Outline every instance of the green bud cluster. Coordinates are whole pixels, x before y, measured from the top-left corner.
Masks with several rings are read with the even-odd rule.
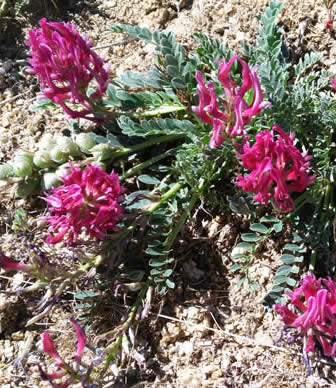
[[[114,148],[108,144],[98,144],[88,133],[80,133],[72,138],[67,136],[59,135],[52,135],[50,132],[43,135],[38,144],[38,149],[35,153],[22,151],[15,155],[14,159],[4,164],[0,165],[0,180],[8,181],[11,178],[22,178],[18,184],[16,192],[18,196],[24,197],[40,191],[48,190],[61,184],[61,178],[67,174],[71,162],[75,161],[86,160],[90,163],[94,163],[104,169],[106,168],[104,161],[110,158]]]

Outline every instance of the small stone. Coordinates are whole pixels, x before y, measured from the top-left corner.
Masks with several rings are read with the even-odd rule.
[[[12,333],[11,338],[15,341],[19,341],[24,339],[24,333],[21,331],[16,332]]]

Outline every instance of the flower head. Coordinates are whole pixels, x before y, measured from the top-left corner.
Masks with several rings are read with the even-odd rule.
[[[214,84],[210,81],[206,86],[203,74],[199,71],[196,72],[196,78],[198,85],[197,95],[199,96],[199,105],[192,108],[202,121],[213,126],[212,136],[209,144],[211,148],[219,147],[225,139],[226,135],[233,137],[244,135],[244,126],[251,121],[254,116],[260,113],[260,111],[271,104],[264,100],[264,96],[261,92],[260,84],[255,70],[250,68],[239,56],[235,55],[226,64],[225,60],[218,64],[219,68],[218,79],[224,89],[225,97],[217,96],[215,92]],[[236,60],[241,64],[242,70],[242,84],[239,88],[233,79],[230,74],[231,68]],[[248,104],[245,97],[246,93],[253,88],[253,100],[251,104]]]
[[[315,176],[308,176],[310,156],[306,155],[303,156],[293,143],[295,136],[293,132],[289,136],[285,133],[277,126],[273,126],[272,131],[262,131],[257,134],[255,142],[251,147],[247,140],[243,146],[243,152],[237,155],[242,159],[242,165],[245,169],[252,170],[247,176],[238,175],[236,184],[242,187],[245,192],[251,192],[256,194],[252,199],[266,205],[270,200],[283,212],[290,211],[294,208],[294,202],[290,194],[293,192],[303,192],[307,186],[314,183]],[[275,132],[279,134],[275,139]]]
[[[108,84],[108,71],[103,66],[103,59],[96,54],[91,48],[92,41],[80,35],[73,24],[68,23],[48,22],[44,18],[39,21],[41,29],[35,28],[28,32],[28,39],[25,43],[30,47],[30,54],[32,58],[28,60],[30,66],[27,71],[38,76],[40,80],[43,96],[62,106],[66,113],[72,118],[84,118],[98,122],[104,119],[92,116],[94,112],[93,104],[100,100],[107,88]],[[97,90],[87,98],[87,90],[90,82],[95,79],[97,84]],[[80,107],[76,110],[74,107]]]
[[[300,286],[292,292],[285,292],[291,299],[290,303],[292,310],[285,306],[278,304],[275,305],[275,309],[281,316],[286,325],[296,328],[300,335],[306,335],[307,339],[306,352],[315,352],[316,342],[321,345],[325,356],[336,356],[336,283],[331,279],[317,279],[313,274],[309,274],[300,282]]]
[[[333,89],[336,90],[336,80],[335,79],[331,79],[331,84]]]
[[[49,206],[49,215],[45,218],[50,224],[49,232],[57,232],[56,236],[49,236],[46,241],[52,244],[61,241],[67,234],[67,241],[69,245],[85,230],[89,236],[101,239],[105,239],[108,231],[118,231],[117,223],[123,215],[123,210],[120,205],[121,197],[123,190],[119,183],[119,178],[117,174],[112,171],[110,175],[102,169],[93,165],[88,164],[86,169],[84,170],[77,166],[72,166],[70,173],[62,178],[63,185],[54,189],[45,199]]]

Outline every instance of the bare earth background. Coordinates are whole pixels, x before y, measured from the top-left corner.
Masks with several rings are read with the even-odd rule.
[[[200,208],[189,226],[183,230],[176,247],[178,262],[176,277],[177,289],[162,299],[156,300],[148,320],[140,324],[137,331],[136,350],[142,357],[142,371],[134,358],[124,364],[118,381],[105,386],[168,387],[318,387],[336,386],[335,368],[323,362],[313,362],[312,374],[308,377],[306,368],[298,354],[302,351],[300,345],[281,343],[281,350],[271,347],[279,338],[282,324],[272,311],[266,311],[260,302],[271,287],[271,280],[279,264],[279,245],[286,241],[287,233],[285,229],[282,241],[269,241],[259,258],[251,268],[251,274],[262,286],[254,295],[246,289],[236,291],[235,286],[239,278],[229,271],[231,264],[230,253],[240,233],[248,228],[249,222],[246,218],[227,214],[208,214]],[[194,47],[193,32],[206,33],[221,40],[239,52],[241,39],[253,44],[259,24],[256,16],[264,11],[269,2],[265,0],[242,1],[238,0],[121,0],[47,1],[39,0],[29,2],[31,8],[27,7],[15,18],[10,16],[0,20],[0,162],[8,161],[19,149],[34,150],[42,133],[60,131],[68,126],[61,110],[39,113],[28,111],[39,89],[37,80],[24,72],[22,63],[14,61],[26,58],[27,53],[24,43],[26,32],[45,15],[49,20],[66,21],[76,24],[80,32],[85,32],[98,47],[120,42],[128,37],[118,34],[111,34],[106,28],[116,23],[138,24],[154,29],[166,29],[175,33],[178,40],[188,50]],[[32,316],[31,306],[26,307],[22,298],[0,294],[0,384],[1,388],[18,387],[48,387],[49,383],[40,381],[36,364],[46,359],[39,351],[39,335],[48,328],[65,358],[73,353],[75,339],[71,325],[67,321],[76,302],[73,296],[76,289],[69,288],[61,301],[43,321],[26,329],[24,322]],[[328,16],[321,0],[290,1],[286,1],[279,21],[283,29],[286,41],[297,57],[311,50],[323,52],[324,57],[320,65],[336,73],[336,40],[323,29]],[[29,201],[14,199],[10,192],[3,190],[0,206],[0,245],[4,252],[19,259],[28,257],[27,241],[31,240],[47,252],[52,251],[44,242],[35,220],[43,211],[42,201],[35,199]],[[99,49],[99,54],[106,54],[106,62],[111,63],[111,78],[127,70],[145,71],[153,62],[153,47],[139,40]],[[122,300],[110,294],[103,314],[96,318],[87,333],[93,343],[98,333],[113,329],[125,311]],[[31,229],[39,232],[24,235],[15,233],[9,228],[15,209],[23,207],[29,212]],[[21,368],[16,369],[13,364],[28,338],[35,339],[30,353],[23,363],[30,376],[26,376]],[[18,275],[0,278],[0,289],[22,285],[23,279]],[[198,329],[195,325],[204,325],[208,329]],[[181,323],[171,318],[186,321]],[[36,294],[35,301],[42,295]]]

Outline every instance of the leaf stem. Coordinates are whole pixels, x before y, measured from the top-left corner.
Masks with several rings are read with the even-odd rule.
[[[175,149],[171,149],[150,159],[135,166],[130,169],[124,174],[120,177],[120,181],[122,181],[131,176],[150,166],[155,163],[173,154],[176,150],[176,147]]]
[[[179,182],[177,183],[175,183],[173,187],[164,194],[159,201],[152,206],[152,207],[145,211],[144,210],[144,214],[149,215],[150,215],[156,210],[168,199],[177,193],[177,192],[185,185]]]
[[[117,351],[121,348],[124,334],[129,328],[133,322],[136,316],[139,307],[149,287],[149,282],[146,282],[139,292],[139,293],[135,302],[132,306],[128,315],[127,320],[123,323],[119,329],[119,331],[122,331],[122,334],[120,334],[114,344],[110,347],[106,349],[107,357],[104,366],[104,371],[106,371],[110,364],[113,359],[116,358]],[[104,334],[104,336],[110,334],[110,332]],[[114,330],[111,331],[114,332]]]
[[[163,244],[165,248],[165,250],[169,251],[173,244],[175,240],[186,220],[193,208],[195,204],[199,199],[200,197],[200,193],[198,192],[194,192],[190,200],[189,204],[184,210],[176,225]]]
[[[115,159],[118,158],[132,154],[152,146],[155,145],[161,144],[167,142],[171,142],[183,138],[187,135],[183,134],[172,134],[170,135],[166,135],[159,137],[155,137],[155,138],[133,146],[128,148],[124,148],[120,151],[116,151],[110,160],[110,161]]]

